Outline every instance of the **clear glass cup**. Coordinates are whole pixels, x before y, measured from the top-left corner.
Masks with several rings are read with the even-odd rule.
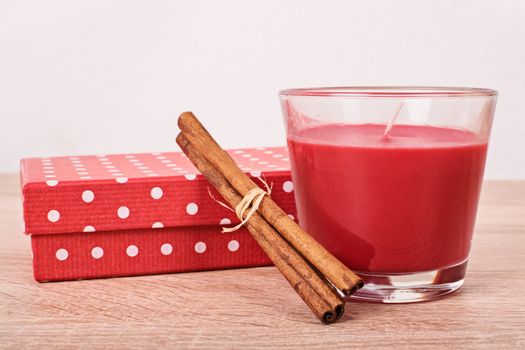
[[[484,170],[487,146],[498,93],[490,89],[434,87],[337,87],[328,88],[289,89],[279,92],[287,136],[299,224],[346,265],[363,277],[366,285],[351,298],[388,303],[399,303],[431,300],[455,291],[463,284]]]

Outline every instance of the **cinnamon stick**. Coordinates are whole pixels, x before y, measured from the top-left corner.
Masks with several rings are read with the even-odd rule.
[[[272,226],[326,278],[345,296],[349,296],[363,286],[361,278],[354,273],[317,242],[288,216],[272,199],[267,196],[262,201],[258,211],[268,222]],[[242,198],[251,190],[257,186],[237,165],[233,159],[219,145],[191,112],[185,112],[178,118],[178,124],[182,133],[201,155],[205,155],[206,159],[217,169],[239,194]]]
[[[338,296],[309,265],[275,230],[259,213],[254,213],[245,225],[253,237],[287,280],[310,308],[323,323],[332,323],[339,319],[344,313],[344,303]],[[216,189],[231,207],[237,206],[242,198],[230,184],[195,148],[186,138],[183,134],[179,134],[176,140],[183,151],[197,168],[206,178],[212,186]]]

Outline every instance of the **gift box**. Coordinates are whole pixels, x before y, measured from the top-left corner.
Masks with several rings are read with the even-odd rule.
[[[40,158],[30,158],[21,160],[21,179],[25,233],[31,235],[34,277],[39,282],[204,270],[267,265],[271,263],[244,227],[232,233],[222,233],[222,226],[234,225],[239,222],[234,213],[218,203],[222,199],[199,173],[182,152]],[[270,148],[240,149],[228,151],[243,170],[258,181],[262,178],[273,187],[271,196],[291,217],[295,217],[295,205],[287,151],[283,146]]]

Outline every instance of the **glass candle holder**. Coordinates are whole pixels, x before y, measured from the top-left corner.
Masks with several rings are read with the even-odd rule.
[[[334,88],[291,89],[279,92],[287,136],[299,224],[327,249],[364,279],[365,286],[351,298],[369,301],[392,303],[416,302],[434,299],[457,290],[464,280],[484,170],[488,141],[498,92],[489,89],[430,87],[340,87]]]

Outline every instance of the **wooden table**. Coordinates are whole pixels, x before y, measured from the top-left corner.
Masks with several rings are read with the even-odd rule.
[[[18,176],[0,174],[0,348],[87,348],[197,348],[214,349],[237,348],[320,348],[324,349],[347,348],[454,348],[525,348],[525,182],[485,182],[466,282],[459,291],[446,298],[434,302],[400,305],[387,305],[351,302],[347,304],[347,312],[342,322],[327,326],[322,326],[274,268],[261,268],[40,284],[33,280],[29,238],[21,233],[21,203],[18,186]]]

